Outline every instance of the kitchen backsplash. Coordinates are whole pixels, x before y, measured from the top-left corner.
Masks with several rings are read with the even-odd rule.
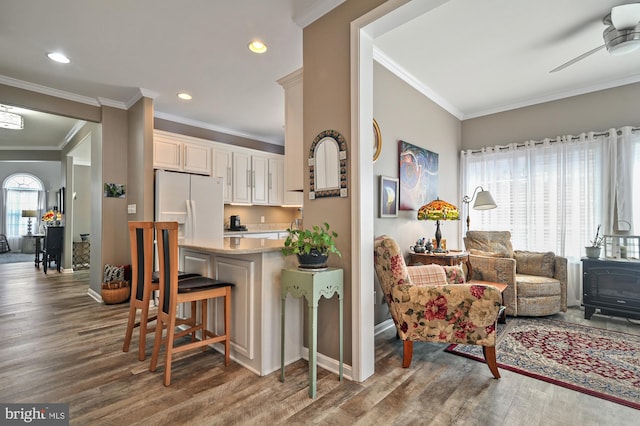
[[[228,229],[231,214],[240,216],[241,225],[245,225],[250,230],[276,230],[287,229],[294,220],[302,217],[302,213],[298,208],[292,207],[254,206],[240,206],[224,205],[224,217],[225,229]]]

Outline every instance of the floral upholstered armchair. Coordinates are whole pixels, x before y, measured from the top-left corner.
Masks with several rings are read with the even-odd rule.
[[[406,266],[403,255],[397,243],[384,234],[376,239],[374,245],[374,262],[377,275],[400,339],[404,341],[403,367],[408,368],[411,362],[414,341],[481,345],[487,365],[495,378],[500,378],[497,366],[495,349],[496,337],[496,324],[501,307],[501,294],[497,288],[488,286],[464,284],[448,284],[444,266],[435,265]],[[455,277],[464,281],[464,275],[448,275]]]

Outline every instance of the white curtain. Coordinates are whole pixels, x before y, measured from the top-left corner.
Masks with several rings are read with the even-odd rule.
[[[568,303],[575,306],[581,303],[581,284],[580,259],[584,254],[584,247],[594,238],[598,224],[602,225],[602,232],[609,234],[613,231],[616,218],[638,223],[640,197],[633,198],[633,187],[638,188],[640,176],[640,135],[629,126],[619,130],[613,129],[600,133],[593,132],[536,141],[485,148],[478,151],[463,151],[461,155],[461,194],[471,195],[478,185],[491,192],[498,206],[495,210],[470,211],[471,222],[470,229],[481,230],[507,230],[511,232],[514,250],[552,251],[569,259]]]
[[[3,207],[4,231],[12,251],[18,252],[22,250],[22,235],[26,234],[29,219],[22,217],[22,210],[34,210],[39,211],[40,201],[43,191],[31,190],[25,190],[3,189],[4,201]],[[32,232],[38,229],[39,218],[32,218]]]

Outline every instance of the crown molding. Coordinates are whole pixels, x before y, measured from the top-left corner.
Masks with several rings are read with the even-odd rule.
[[[477,118],[484,116],[508,111],[563,99],[617,87],[640,82],[640,76],[632,76],[621,79],[599,83],[597,84],[554,93],[540,97],[524,100],[519,102],[480,110],[464,115],[463,120]]]
[[[261,136],[241,132],[213,125],[212,124],[190,119],[189,119],[158,111],[154,111],[154,117],[204,129],[223,133],[235,136],[251,139],[258,141],[280,146],[284,146],[283,141],[273,139],[265,138]]]
[[[98,97],[97,99],[99,103],[99,106],[106,106],[124,110],[128,109],[126,103],[120,101],[116,101],[108,98]]]
[[[346,1],[347,0],[319,0],[321,1],[316,1],[308,7],[295,14],[292,18],[293,22],[301,28],[304,28],[329,12]]]
[[[4,84],[10,86],[43,94],[81,103],[99,107],[100,105],[97,99],[79,95],[72,93],[24,81],[5,76],[0,75],[0,84]]]
[[[87,122],[83,120],[78,120],[74,125],[69,131],[67,135],[65,137],[61,146],[59,147],[61,148],[67,143],[69,143],[76,134]]]
[[[396,76],[454,116],[460,120],[464,119],[464,114],[440,95],[417,79],[417,78],[400,66],[386,55],[380,50],[374,46],[373,53],[373,59],[386,68]]]

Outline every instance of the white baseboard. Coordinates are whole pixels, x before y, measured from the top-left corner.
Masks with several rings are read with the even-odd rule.
[[[317,366],[321,367],[338,375],[339,373],[339,360],[336,360],[320,353],[317,353]],[[343,363],[343,377],[349,380],[353,380],[352,366]],[[308,348],[304,347],[302,349],[302,356],[304,360],[309,360],[308,354],[309,352]]]
[[[392,318],[378,324],[374,327],[374,336],[376,336],[385,331],[391,328],[395,328],[395,325]]]
[[[100,293],[95,292],[93,289],[89,288],[87,292],[88,295],[97,302],[100,303],[104,302],[103,301]]]

